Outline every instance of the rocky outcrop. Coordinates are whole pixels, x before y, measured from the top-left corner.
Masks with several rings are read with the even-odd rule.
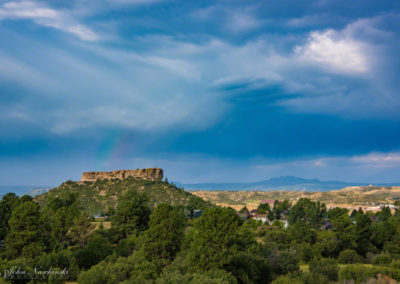
[[[147,169],[127,170],[119,170],[107,172],[85,172],[82,174],[81,181],[87,181],[92,182],[97,180],[110,179],[124,179],[128,177],[140,178],[143,179],[162,180],[163,176],[163,170],[160,168],[145,168]]]

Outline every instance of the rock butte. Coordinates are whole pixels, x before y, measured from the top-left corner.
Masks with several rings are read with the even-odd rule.
[[[144,168],[146,169],[126,170],[119,170],[107,172],[83,172],[81,179],[82,182],[86,181],[93,182],[97,180],[110,179],[124,179],[128,177],[140,178],[141,179],[162,180],[163,176],[163,170],[160,168]]]

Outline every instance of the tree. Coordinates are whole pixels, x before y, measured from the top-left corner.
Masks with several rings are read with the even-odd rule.
[[[296,204],[291,208],[288,220],[290,224],[294,224],[300,222],[305,223],[313,227],[319,226],[323,217],[326,212],[326,208],[325,204],[321,204],[320,202],[314,202],[307,198],[300,198]]]
[[[52,236],[60,243],[62,247],[65,247],[67,243],[67,234],[70,228],[73,224],[75,219],[79,213],[78,211],[73,208],[69,207],[63,207],[54,212],[54,214],[50,217],[49,218],[50,220]]]
[[[47,254],[45,253],[35,258],[33,262],[35,267],[40,270],[44,271],[48,271],[52,269],[57,269],[61,271],[66,267],[68,271],[68,274],[64,275],[68,280],[75,280],[79,272],[79,268],[76,260],[73,254],[70,250],[66,250],[56,251],[55,250]],[[49,283],[59,283],[55,281],[53,281],[49,281]],[[63,283],[65,281],[59,281]],[[48,276],[51,278],[51,275]],[[62,280],[64,279],[59,279]]]
[[[365,256],[366,252],[367,252],[371,245],[371,241],[370,240],[372,235],[371,224],[371,220],[368,215],[364,214],[358,214],[356,218],[356,226],[355,231],[356,237],[355,239],[357,246],[356,250],[360,255]]]
[[[196,283],[201,284],[199,283],[216,284],[229,284],[236,283],[233,276],[228,275],[227,279],[215,277],[214,275],[210,275],[210,273],[189,273],[183,274],[179,272],[176,271],[167,273],[161,275],[161,277],[156,279],[155,284],[162,284],[185,283],[190,283],[194,284]]]
[[[182,211],[167,204],[159,204],[150,216],[149,229],[145,232],[141,241],[141,247],[146,258],[150,260],[158,260],[164,262],[164,264],[169,263],[174,258],[176,253],[180,250],[181,243],[184,235],[185,224],[186,220]]]
[[[262,203],[258,206],[257,210],[259,214],[268,214],[268,216],[271,212],[271,209],[268,203]]]
[[[284,251],[285,252],[281,252],[279,256],[279,264],[278,273],[283,274],[299,271],[300,269],[298,262],[298,260],[292,253]]]
[[[287,229],[290,236],[291,236],[292,242],[298,242],[296,243],[305,242],[312,244],[316,243],[315,242],[317,233],[315,229],[311,228],[305,223],[295,223],[295,224],[291,226]]]
[[[95,284],[99,283],[106,284],[111,284],[116,283],[113,275],[107,271],[106,271],[104,267],[99,265],[96,265],[92,267],[87,271],[82,271],[79,276],[78,281],[79,283],[86,284]]]
[[[12,213],[11,217],[9,221],[10,231],[6,238],[5,243],[6,250],[8,258],[15,258],[20,256],[33,257],[36,255],[40,255],[46,249],[44,236],[44,227],[42,218],[40,212],[40,206],[33,202],[24,202],[15,208]]]
[[[377,213],[377,215],[379,222],[383,222],[388,221],[391,216],[392,216],[391,211],[391,209],[389,207],[385,206],[381,209],[381,211]]]
[[[206,210],[200,218],[193,222],[193,230],[188,233],[188,244],[187,257],[190,264],[202,270],[207,270],[213,268],[220,268],[229,261],[230,257],[237,253],[238,251],[243,250],[238,232],[239,227],[242,222],[234,210],[226,208],[211,208]]]
[[[112,247],[108,240],[102,236],[98,234],[94,234],[90,239],[87,245],[84,249],[77,251],[76,256],[77,261],[79,266],[87,269],[96,264],[112,253]]]
[[[333,221],[333,230],[336,234],[338,240],[337,245],[337,254],[341,251],[345,250],[346,249],[353,249],[356,247],[355,238],[355,229],[353,224],[349,216],[347,215],[343,215],[332,221]]]
[[[315,246],[320,253],[323,257],[335,257],[335,256],[338,240],[335,232],[331,231],[318,231],[316,239]]]
[[[148,223],[150,214],[150,210],[146,203],[147,200],[144,195],[138,193],[134,190],[129,190],[125,195],[123,200],[119,204],[116,210],[115,216],[113,216],[112,223],[113,228],[119,233],[120,238],[125,238],[132,233],[137,232],[143,231],[148,228]]]
[[[70,244],[79,246],[82,248],[86,245],[89,238],[91,232],[93,231],[94,225],[90,223],[88,215],[86,213],[82,213],[82,214],[75,218],[75,219],[67,235],[70,241]]]
[[[33,200],[32,196],[27,195],[23,195],[19,200],[19,204],[26,202],[33,202]]]
[[[13,210],[18,204],[19,206],[19,198],[13,193],[7,193],[7,194],[3,196],[2,200],[0,202],[0,240],[4,240],[5,239],[7,235],[9,230],[9,226],[8,222],[11,216]]]
[[[329,218],[331,220],[337,219],[339,217],[343,215],[347,215],[349,214],[349,210],[345,208],[336,207],[331,209],[327,212],[328,219]]]
[[[384,247],[386,245],[393,241],[396,237],[397,233],[397,228],[399,227],[400,229],[400,226],[396,223],[395,218],[391,218],[386,221],[381,221],[377,223],[373,223],[371,226],[372,234],[371,240],[374,245],[379,249],[382,250]]]
[[[275,200],[274,205],[272,211],[272,216],[269,216],[269,219],[272,220],[277,219],[275,220],[280,220],[282,212],[287,211],[290,209],[291,205],[287,199],[283,200],[285,201],[281,201]]]
[[[400,215],[400,211],[399,213],[400,209],[400,199],[396,199],[398,200],[395,200],[393,205],[395,206],[395,211],[394,216],[399,217]]]
[[[67,243],[67,234],[69,230],[73,224],[75,219],[79,216],[79,211],[77,203],[78,196],[78,192],[64,192],[59,195],[61,196],[50,197],[47,201],[44,207],[44,213],[48,221],[53,239],[57,241],[62,248],[66,247]]]
[[[291,236],[287,230],[283,230],[280,228],[272,227],[267,230],[264,238],[264,242],[267,243],[272,242],[278,245],[279,248],[285,248],[290,244],[291,240]]]
[[[268,260],[262,257],[256,255],[241,253],[231,257],[228,263],[224,266],[225,270],[230,272],[237,278],[239,283],[261,283],[270,283],[270,268]]]
[[[314,259],[310,264],[310,272],[314,273],[318,273],[324,275],[331,281],[337,281],[338,277],[339,268],[335,259],[323,258],[321,259]]]
[[[242,214],[246,215],[246,216],[250,214],[250,212],[246,206],[243,207],[243,208],[239,210],[239,213]]]
[[[355,250],[346,249],[348,250],[343,250],[343,251],[339,253],[338,262],[342,264],[351,264],[358,263],[362,262],[362,259],[360,255],[359,256]]]

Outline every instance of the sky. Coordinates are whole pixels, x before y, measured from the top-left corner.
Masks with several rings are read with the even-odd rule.
[[[108,0],[34,1],[2,0],[0,6],[0,185],[57,185],[66,180],[79,180],[82,171],[162,167],[168,179],[186,183],[203,182],[238,182],[263,180],[272,177],[291,175],[306,178],[360,182],[400,182],[400,2],[381,0],[258,1],[246,0],[195,1],[173,0]]]

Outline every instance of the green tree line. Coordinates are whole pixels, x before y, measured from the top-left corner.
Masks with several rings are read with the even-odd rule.
[[[363,283],[383,276],[400,281],[400,215],[397,210],[392,214],[391,208],[384,207],[377,213],[364,212],[360,209],[352,212],[342,208],[327,209],[323,203],[300,198],[294,205],[287,200],[274,202],[273,206],[261,204],[258,212],[268,215],[269,222],[263,223],[250,218],[246,207],[236,213],[235,209],[212,206],[199,202],[176,206],[161,202],[153,208],[149,208],[146,196],[133,189],[127,191],[116,207],[107,214],[112,227],[106,229],[80,208],[78,192],[66,192],[52,197],[41,207],[28,196],[19,197],[14,194],[6,194],[0,202],[0,272],[17,267],[35,276],[35,269],[54,271],[37,279],[28,278],[1,279],[6,283],[63,283],[68,280],[80,283],[258,283],[344,283],[348,281]],[[195,219],[191,213],[195,209],[202,210],[201,216]],[[286,219],[288,226],[282,224]]]

